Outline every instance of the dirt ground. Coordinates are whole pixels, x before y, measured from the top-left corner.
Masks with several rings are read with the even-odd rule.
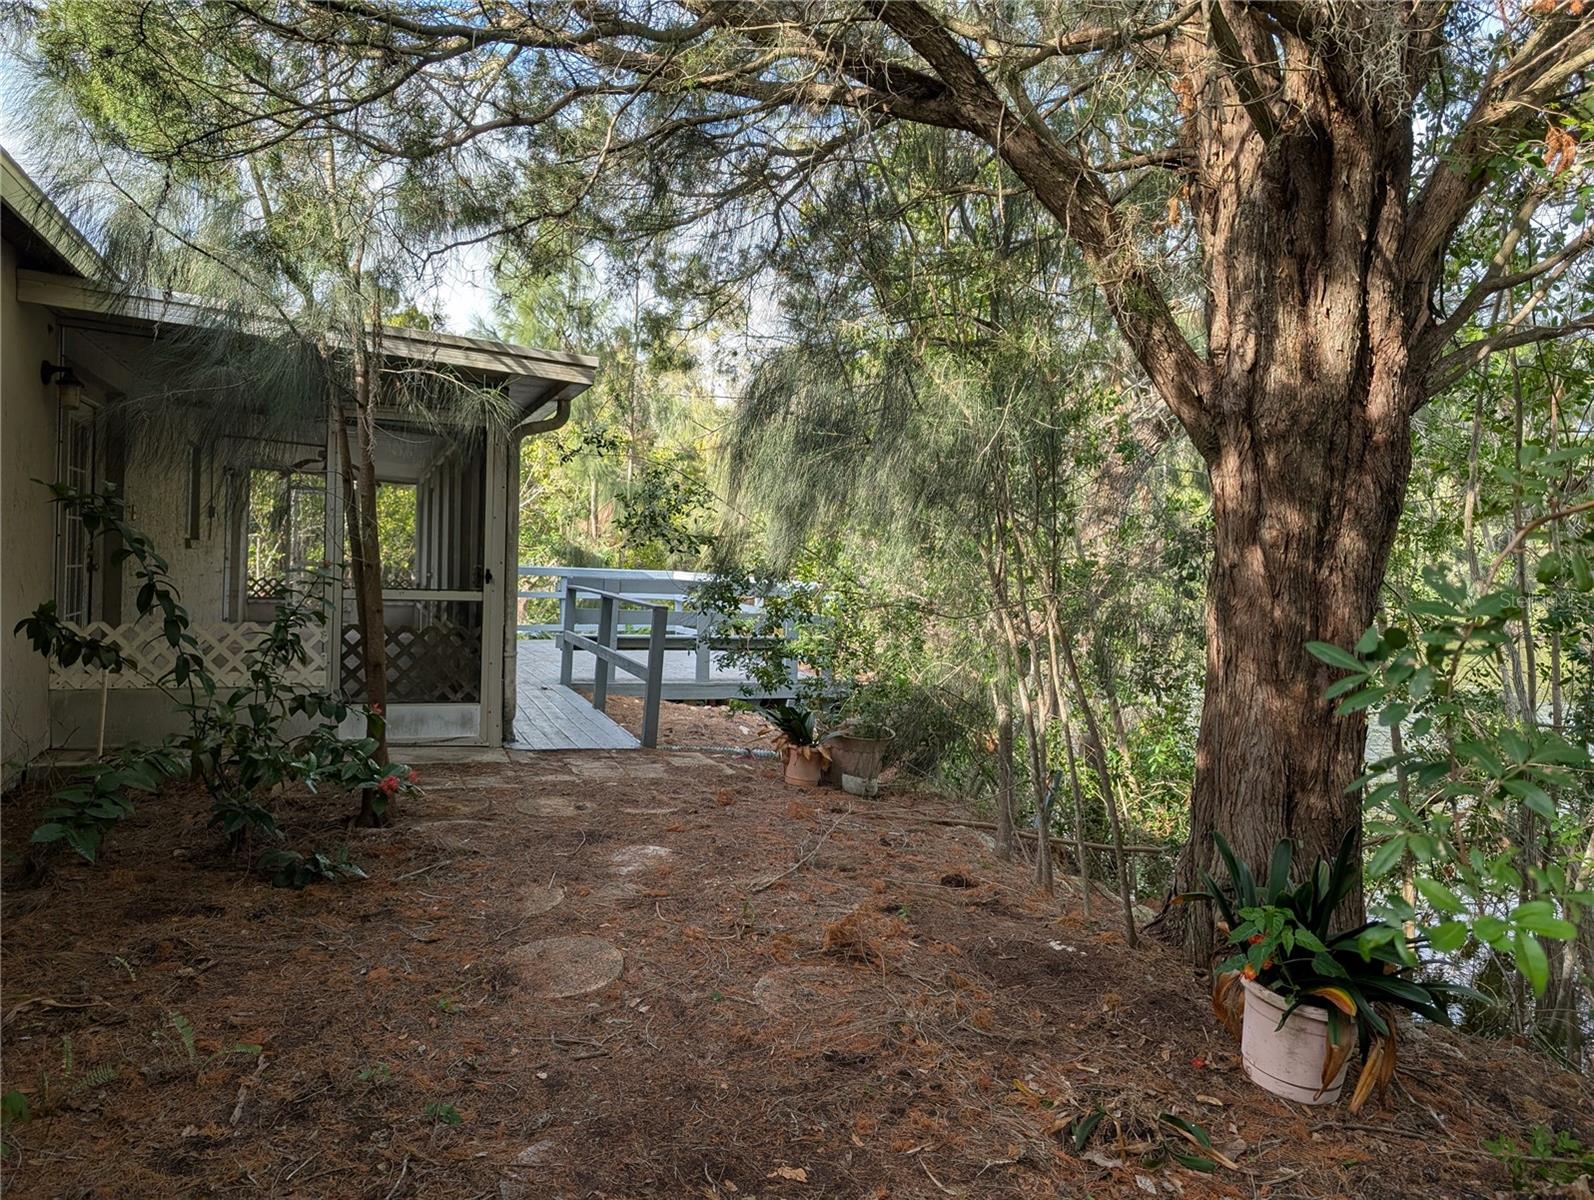
[[[662,702],[660,708],[658,745],[662,748],[697,749],[707,748],[770,749],[770,742],[765,735],[771,725],[755,712],[746,710],[735,711],[721,705]],[[640,738],[642,723],[642,703],[637,697],[617,696],[607,700],[606,713],[619,724]]]
[[[957,813],[950,801],[899,793],[873,800],[786,788],[773,763],[699,753],[513,754],[421,768],[426,790],[389,830],[345,833],[325,798],[284,802],[293,844],[348,845],[368,880],[276,891],[220,852],[199,796],[183,792],[142,804],[94,868],[64,860],[41,885],[21,882],[14,862],[32,824],[27,796],[4,809],[3,1088],[27,1094],[33,1119],[7,1129],[7,1197],[607,1197],[1272,1197],[1494,1197],[1509,1187],[1484,1138],[1547,1121],[1591,1139],[1588,1090],[1518,1048],[1411,1030],[1402,1051],[1403,1093],[1358,1115],[1276,1102],[1243,1079],[1235,1048],[1209,1013],[1202,980],[1161,946],[1127,951],[1104,899],[1089,922],[1073,896],[1044,900],[972,830],[922,823]],[[1199,1124],[1232,1165],[1207,1175],[1173,1163],[1164,1144],[1191,1149],[1157,1119],[1166,1112]],[[1082,1153],[1066,1134],[1073,1118],[1106,1113]]]

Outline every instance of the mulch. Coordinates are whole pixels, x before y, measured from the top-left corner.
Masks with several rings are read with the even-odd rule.
[[[785,787],[774,763],[723,756],[641,752],[511,755],[504,761],[422,767],[425,795],[409,803],[390,830],[346,831],[336,800],[286,796],[281,813],[293,845],[347,846],[368,880],[275,891],[219,845],[191,788],[146,803],[110,840],[98,867],[59,859],[41,883],[24,880],[19,865],[37,796],[6,800],[1,1087],[26,1093],[33,1118],[8,1128],[3,1183],[7,1197],[708,1197],[1394,1197],[1507,1195],[1508,1177],[1483,1140],[1548,1122],[1594,1141],[1586,1085],[1520,1047],[1413,1028],[1404,1041],[1400,1092],[1357,1115],[1276,1101],[1245,1081],[1235,1048],[1208,1011],[1203,979],[1159,944],[1127,949],[1105,896],[1087,921],[1075,895],[1036,896],[1021,865],[998,862],[979,831],[919,822],[960,815],[948,800],[899,792],[875,801]],[[1199,1124],[1234,1167],[1202,1174],[1170,1159],[1165,1113]],[[1083,1151],[1067,1136],[1076,1117],[1105,1113]]]

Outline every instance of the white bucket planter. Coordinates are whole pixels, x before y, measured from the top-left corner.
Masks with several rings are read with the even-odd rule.
[[[1283,1098],[1305,1104],[1331,1104],[1339,1098],[1348,1066],[1348,1056],[1330,1087],[1319,1092],[1325,1058],[1329,1048],[1327,1013],[1321,1008],[1308,1005],[1298,1006],[1281,1028],[1278,1024],[1288,1006],[1285,998],[1246,979],[1242,1040],[1242,1059],[1246,1075],[1260,1087]],[[1355,1037],[1350,1021],[1344,1022],[1343,1037]]]

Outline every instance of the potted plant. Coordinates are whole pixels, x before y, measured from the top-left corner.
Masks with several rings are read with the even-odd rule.
[[[839,706],[839,720],[835,728],[826,734],[821,743],[831,752],[826,782],[855,795],[872,796],[878,793],[878,781],[887,748],[895,734],[886,721],[885,698],[878,687],[866,684],[853,689]]]
[[[804,708],[787,703],[767,709],[765,715],[774,727],[766,734],[784,762],[784,779],[789,784],[802,787],[817,787],[822,780],[830,761],[830,751],[817,742],[813,713]]]
[[[1449,1000],[1473,994],[1469,987],[1411,979],[1408,973],[1418,965],[1412,942],[1398,927],[1376,919],[1339,933],[1329,931],[1336,909],[1358,882],[1354,831],[1344,838],[1332,863],[1319,858],[1299,883],[1291,883],[1293,845],[1285,838],[1273,849],[1266,888],[1259,888],[1251,872],[1219,835],[1214,840],[1230,875],[1233,899],[1203,872],[1208,891],[1196,894],[1217,905],[1235,953],[1218,967],[1213,992],[1213,1011],[1241,1040],[1243,1066],[1250,1080],[1276,1095],[1307,1104],[1332,1104],[1340,1095],[1351,1050],[1360,1047],[1365,1062],[1349,1107],[1357,1112],[1374,1090],[1384,1091],[1393,1075],[1396,1057],[1395,1009],[1405,1009],[1442,1025],[1450,1025]]]

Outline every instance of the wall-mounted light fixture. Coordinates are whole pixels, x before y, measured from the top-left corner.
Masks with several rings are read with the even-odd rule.
[[[83,399],[83,386],[70,367],[55,365],[46,360],[41,363],[41,379],[46,386],[53,382],[57,388],[58,401],[63,410],[71,411],[79,407]]]

